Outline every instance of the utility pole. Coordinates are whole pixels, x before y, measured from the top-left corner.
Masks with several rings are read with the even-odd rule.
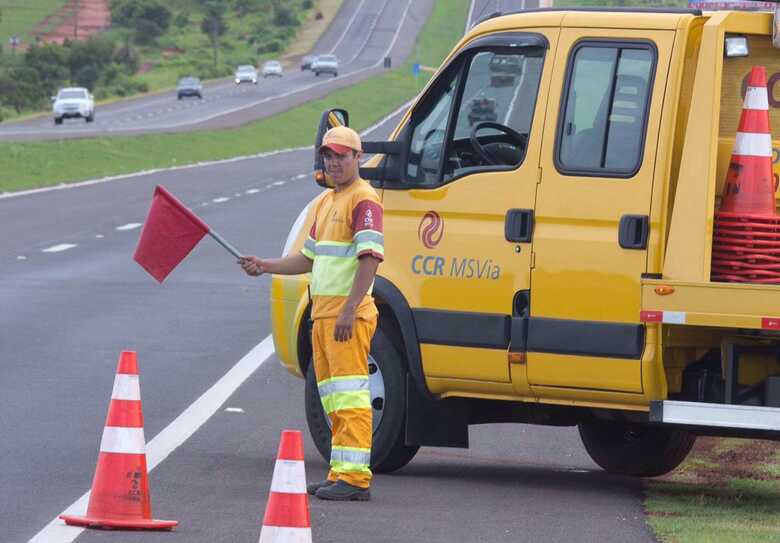
[[[75,7],[74,28],[74,41],[78,41],[79,21],[80,0],[74,0]]]

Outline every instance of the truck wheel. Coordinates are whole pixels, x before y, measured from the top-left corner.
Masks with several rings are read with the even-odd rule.
[[[63,119],[61,118],[54,118],[54,121],[55,125],[61,125],[63,123]]]
[[[369,359],[369,382],[373,412],[373,438],[371,460],[371,467],[374,472],[385,473],[399,469],[411,461],[419,448],[418,446],[409,447],[405,445],[405,414],[406,398],[404,365],[401,357],[382,328],[381,320],[373,338]],[[306,373],[305,396],[305,412],[310,433],[318,450],[325,460],[329,463],[332,437],[329,417],[325,415],[319,396],[313,362],[310,363]]]
[[[615,421],[601,421],[597,420],[579,423],[580,437],[590,457],[607,472],[640,477],[651,477],[663,475],[673,470],[685,459],[695,442],[697,436],[681,430]]]

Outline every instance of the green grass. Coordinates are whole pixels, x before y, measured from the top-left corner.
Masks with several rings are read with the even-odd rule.
[[[777,543],[780,539],[780,485],[777,480],[764,481],[735,479],[722,486],[697,483],[680,483],[661,481],[649,483],[650,496],[645,503],[649,516],[648,522],[662,542],[701,543]]]
[[[234,129],[180,134],[119,137],[27,143],[0,143],[0,191],[14,191],[99,177],[225,158],[311,144],[322,110],[332,107],[343,107],[350,112],[351,125],[359,130],[368,127],[415,95],[424,81],[424,74],[417,81],[411,73],[411,63],[417,61],[427,65],[437,66],[461,36],[469,0],[452,0],[438,3],[422,31],[414,57],[397,69],[330,94],[326,97],[269,118]]]
[[[670,543],[775,543],[780,542],[780,451],[773,442],[727,439],[700,438],[693,452],[674,473],[647,483],[645,507],[648,515],[647,521],[660,541]]]
[[[2,21],[0,21],[0,43],[3,47],[3,53],[8,54],[10,50],[8,43],[10,37],[16,35],[24,42],[29,44],[32,39],[30,33],[34,27],[49,15],[52,14],[65,4],[68,0],[0,0],[0,10],[2,10]]]

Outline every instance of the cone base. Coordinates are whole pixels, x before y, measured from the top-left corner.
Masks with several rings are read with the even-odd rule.
[[[90,518],[91,517],[72,515],[60,515],[60,519],[64,520],[66,524],[73,526],[104,529],[149,530],[172,530],[178,525],[178,521],[147,519],[128,520],[118,519]]]

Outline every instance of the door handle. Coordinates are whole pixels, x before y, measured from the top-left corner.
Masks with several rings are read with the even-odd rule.
[[[511,209],[507,211],[505,222],[505,237],[507,241],[514,242],[531,242],[533,233],[534,223],[534,209]]]
[[[620,220],[619,227],[619,246],[625,249],[643,250],[647,248],[649,233],[649,218],[645,215],[623,215]]]

